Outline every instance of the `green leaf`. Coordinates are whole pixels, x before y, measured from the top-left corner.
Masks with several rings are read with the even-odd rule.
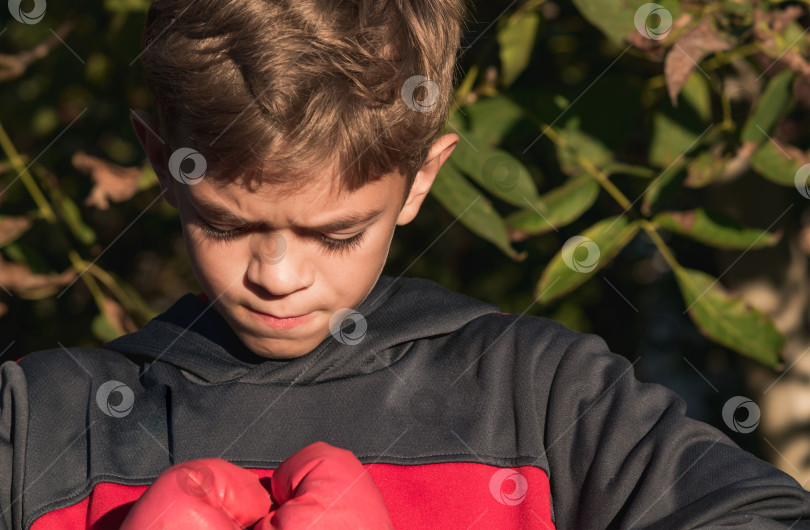
[[[575,117],[565,123],[565,127],[557,131],[565,145],[557,149],[561,170],[568,175],[572,176],[582,172],[582,167],[576,156],[578,154],[598,167],[605,165],[613,159],[613,152],[597,139],[580,130],[579,118]]]
[[[653,125],[650,145],[649,160],[652,165],[660,167],[668,167],[701,145],[701,140],[705,141],[705,136],[701,138],[702,132],[705,128],[696,114],[692,114],[693,118],[688,120],[691,111],[685,106],[676,112],[669,110],[656,112],[653,116]]]
[[[699,96],[700,90],[693,89],[683,91],[679,96],[682,100],[677,110],[669,106],[654,114],[649,156],[650,165],[664,168],[663,172],[650,184],[645,192],[641,210],[644,215],[650,215],[652,209],[666,198],[680,189],[686,176],[686,172],[682,171],[689,162],[688,155],[704,144],[712,144],[722,132],[720,127],[705,126],[703,117],[706,112]],[[698,78],[691,76],[690,81]]]
[[[726,292],[716,278],[701,271],[677,266],[675,270],[676,279],[691,318],[704,335],[721,344],[767,365],[772,366],[778,363],[785,339],[766,315],[743,300],[732,296]]]
[[[770,181],[783,186],[795,186],[796,173],[808,160],[804,153],[795,147],[785,145],[777,147],[775,140],[762,144],[754,153],[751,158],[751,165],[755,171]]]
[[[706,131],[711,119],[711,105],[710,88],[704,76],[699,72],[693,72],[678,97],[678,109],[673,108],[669,103],[664,108],[653,115],[649,160],[652,165],[660,167],[666,167],[672,164],[681,157],[685,156],[710,138]]]
[[[525,251],[519,254],[511,247],[504,221],[494,209],[490,201],[479,193],[452,165],[443,164],[432,186],[430,192],[445,208],[463,224],[476,234],[494,244],[514,260],[520,261],[524,259],[526,255]]]
[[[622,215],[604,219],[586,230],[581,235],[570,238],[550,261],[543,273],[534,293],[535,298],[539,303],[547,304],[581,285],[607,264],[633,239],[640,227],[640,221],[631,221]]]
[[[460,140],[449,160],[453,164],[493,195],[511,204],[518,206],[525,206],[527,200],[535,204],[539,199],[538,192],[533,179],[525,166],[517,159],[505,150],[489,147],[467,129],[459,132]]]
[[[648,2],[644,0],[574,0],[573,2],[583,16],[592,24],[598,28],[617,45],[623,45],[626,38],[632,33],[637,31],[634,20],[637,9]],[[679,3],[675,0],[658,0],[657,3],[668,9],[674,21],[679,13]],[[651,23],[654,27],[658,23]]]
[[[693,158],[687,165],[687,176],[684,182],[685,186],[693,188],[705,187],[721,176],[725,170],[731,157],[727,154],[719,158],[709,151],[703,151]]]
[[[794,101],[792,97],[792,83],[795,75],[788,68],[772,78],[743,127],[741,134],[741,141],[761,143],[767,140],[774,127],[792,108]]]
[[[501,71],[500,79],[502,87],[508,88],[528,66],[541,19],[539,13],[534,11],[527,11],[515,16],[500,19],[506,21],[498,31],[496,36],[500,49]]]
[[[472,104],[465,108],[470,120],[470,129],[473,135],[489,146],[499,146],[517,130],[523,132],[522,137],[536,136],[537,132],[521,106],[510,98],[499,95],[494,97],[483,97],[478,99]]]
[[[661,212],[653,218],[652,222],[659,226],[701,242],[722,249],[755,249],[772,246],[781,239],[781,231],[773,233],[758,229],[744,227],[735,219],[719,211],[698,208],[693,210],[683,211],[669,211]]]
[[[712,118],[711,97],[711,88],[704,74],[698,71],[694,71],[690,76],[686,83],[680,92],[678,100],[682,99],[686,104],[690,105],[700,119],[702,123],[708,124]]]
[[[544,214],[530,207],[515,212],[506,217],[506,224],[512,241],[521,241],[532,235],[543,234],[560,228],[574,221],[589,209],[599,195],[600,187],[597,181],[588,175],[584,175],[570,180],[564,184],[542,195],[548,212]]]
[[[687,159],[681,159],[676,161],[656,177],[647,188],[644,194],[641,208],[641,212],[646,216],[651,215],[653,208],[662,203],[677,192],[681,190],[683,182],[686,177],[686,172],[683,170],[687,163]]]
[[[721,0],[720,4],[723,11],[731,15],[742,16],[750,16],[752,15],[754,4],[749,0]]]

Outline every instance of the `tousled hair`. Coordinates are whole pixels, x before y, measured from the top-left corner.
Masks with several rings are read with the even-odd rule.
[[[404,176],[406,196],[433,143],[441,136],[459,73],[456,59],[467,9],[464,0],[153,0],[147,14],[141,60],[153,99],[158,132],[171,148],[189,147],[202,153],[207,165],[206,178],[297,186],[328,171],[337,171],[339,190],[351,192],[395,170]]]

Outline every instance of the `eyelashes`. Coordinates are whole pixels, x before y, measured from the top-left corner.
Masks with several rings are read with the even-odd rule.
[[[326,254],[345,252],[360,246],[367,231],[365,230],[349,238],[341,239],[331,238],[322,234],[316,237],[321,248]],[[248,232],[247,229],[221,230],[216,228],[205,222],[202,218],[198,217],[198,221],[200,230],[205,237],[211,241],[222,242],[230,241],[234,240]]]
[[[337,252],[345,252],[360,246],[366,233],[366,230],[363,231],[349,238],[343,239],[335,239],[323,235],[318,237],[322,249],[325,253],[329,254]]]

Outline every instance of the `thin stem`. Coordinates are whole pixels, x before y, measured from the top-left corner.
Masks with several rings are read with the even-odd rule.
[[[81,278],[88,288],[91,293],[100,312],[104,313],[105,305],[105,296],[94,278],[88,274],[82,274]],[[84,270],[83,266],[85,263],[79,255],[73,248],[68,251],[68,256],[74,269],[78,272]]]
[[[6,131],[0,121],[0,145],[14,168],[22,180],[32,198],[41,212],[43,217],[50,222],[55,223],[57,220],[55,215],[47,200],[28,171],[22,164],[22,160]]]
[[[575,157],[580,166],[599,182],[602,187],[623,207],[627,210],[632,210],[632,205],[628,198],[611,182],[606,174],[575,150],[572,150]],[[563,149],[569,148],[567,141],[553,128],[538,120],[535,120],[544,131],[544,133],[553,142]]]
[[[677,261],[674,255],[658,233],[654,225],[648,219],[641,219],[641,226],[651,239],[661,253],[667,263],[674,271],[681,268],[681,266]]]
[[[154,317],[155,313],[144,304],[142,300],[136,300],[120,286],[110,273],[93,263],[83,263],[83,266],[87,268],[87,271],[101,281],[112,293],[131,315],[137,314],[143,316],[148,320]]]
[[[53,210],[28,169],[22,165],[22,158],[0,122],[0,145],[14,168],[18,173],[32,198],[37,205],[40,216],[52,224],[57,224],[58,220]],[[99,310],[103,313],[105,296],[93,277],[83,274],[81,278],[90,291]],[[71,248],[68,252],[68,256],[74,269],[78,272],[82,270],[83,261],[76,250]]]

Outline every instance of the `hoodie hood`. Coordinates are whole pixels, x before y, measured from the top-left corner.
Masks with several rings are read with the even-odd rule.
[[[188,293],[176,301],[168,310],[152,319],[141,329],[104,344],[104,348],[145,360],[148,365],[141,374],[148,371],[153,363],[167,363],[180,369],[186,378],[200,384],[215,384],[234,381],[255,383],[302,384],[315,383],[367,373],[385,368],[406,353],[412,341],[453,332],[479,316],[500,311],[497,306],[449,290],[429,280],[381,275],[372,290],[356,309],[365,319],[367,326],[365,336],[356,344],[343,344],[330,334],[309,353],[289,360],[268,359],[257,355],[248,349],[214,308],[194,294]]]

